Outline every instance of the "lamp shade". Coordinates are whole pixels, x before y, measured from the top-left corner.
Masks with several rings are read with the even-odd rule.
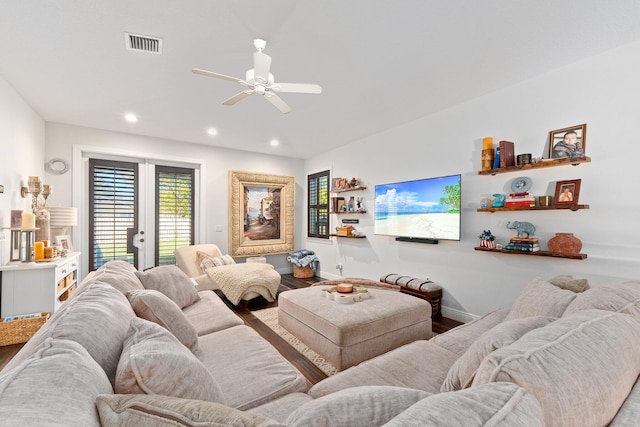
[[[73,207],[53,207],[51,206],[46,208],[50,214],[50,227],[60,228],[64,227],[77,226],[78,222],[77,208]]]

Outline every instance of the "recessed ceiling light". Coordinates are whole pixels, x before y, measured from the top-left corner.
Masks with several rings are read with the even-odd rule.
[[[136,115],[132,113],[129,113],[125,115],[125,120],[131,123],[134,123],[138,121],[138,119]]]
[[[207,131],[208,135],[212,136],[216,136],[218,133],[217,129],[212,127],[210,127]]]
[[[275,147],[279,146],[279,141],[277,139],[273,139],[270,141],[270,145],[273,147]]]

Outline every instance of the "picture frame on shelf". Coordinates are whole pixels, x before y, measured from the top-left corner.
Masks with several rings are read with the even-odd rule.
[[[587,124],[583,124],[555,130],[552,130],[549,135],[549,153],[548,158],[552,159],[567,158],[577,158],[584,157],[586,152],[586,138]]]
[[[574,180],[557,181],[556,185],[554,201],[554,206],[569,206],[578,204],[581,183],[581,179],[576,179]]]
[[[294,241],[294,200],[295,182],[293,176],[272,175],[230,170],[229,175],[229,218],[230,224],[229,247],[231,256],[255,256],[269,254],[287,253],[293,251]]]
[[[56,245],[60,246],[63,250],[64,251],[69,252],[73,252],[73,247],[71,239],[72,238],[68,235],[58,235],[55,240],[56,244]]]

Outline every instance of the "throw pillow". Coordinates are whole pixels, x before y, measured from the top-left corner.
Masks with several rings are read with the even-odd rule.
[[[571,291],[560,288],[538,277],[533,279],[522,289],[511,308],[505,320],[512,320],[518,318],[537,316],[543,316],[560,318],[569,304],[576,298],[577,294]]]
[[[511,320],[501,323],[484,333],[473,342],[467,350],[450,368],[447,377],[443,383],[441,388],[441,392],[446,392],[468,388],[471,384],[478,368],[483,360],[487,355],[500,348],[508,346],[530,331],[544,326],[555,320],[555,318],[538,316]]]
[[[178,305],[171,300],[165,295],[158,291],[154,290],[139,290],[137,291],[130,291],[126,295],[137,316],[155,323],[163,327],[169,331],[184,345],[197,355],[199,354],[198,341],[198,336],[194,327],[188,320]]]
[[[199,360],[167,330],[156,324],[139,318],[133,318],[131,324],[128,335],[123,344],[123,349],[116,373],[115,392],[123,394],[155,394],[224,403],[225,399],[219,386],[211,374]]]
[[[235,264],[235,260],[228,254],[220,256],[213,256],[201,251],[197,251],[198,262],[199,266],[202,273],[206,273],[207,268],[217,267],[225,265]]]
[[[208,402],[157,395],[125,395],[121,394],[111,395],[104,394],[97,397],[96,404],[103,427],[119,427],[123,425],[141,427],[175,427],[176,425],[187,426],[254,426],[258,427],[277,426],[282,426],[282,424],[260,415],[241,411],[218,403]]]
[[[580,293],[590,289],[590,286],[587,279],[575,279],[570,275],[560,275],[552,278],[548,280],[550,283],[563,289],[569,290],[578,293]]]
[[[538,400],[543,410],[546,425],[570,426],[609,425],[630,392],[640,372],[640,320],[630,315],[599,310],[584,310],[558,319],[545,327],[530,332],[511,345],[495,351],[486,357],[479,367],[470,390],[481,384],[502,381],[512,382],[524,388]]]
[[[200,299],[193,283],[187,275],[178,267],[174,265],[167,265],[165,266],[159,266],[143,272],[136,271],[135,273],[142,283],[145,289],[153,289],[161,292],[178,305],[181,309],[194,303]]]
[[[341,390],[305,403],[288,416],[285,424],[292,427],[297,426],[311,427],[318,426],[381,426],[417,402],[431,395],[427,392],[403,387],[385,386],[361,386]]]

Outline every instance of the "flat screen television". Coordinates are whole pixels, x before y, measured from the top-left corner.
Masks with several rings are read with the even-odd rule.
[[[377,235],[395,236],[399,240],[423,239],[434,240],[427,243],[435,243],[439,240],[460,240],[461,208],[461,174],[379,185],[375,185],[375,209],[374,232]]]

